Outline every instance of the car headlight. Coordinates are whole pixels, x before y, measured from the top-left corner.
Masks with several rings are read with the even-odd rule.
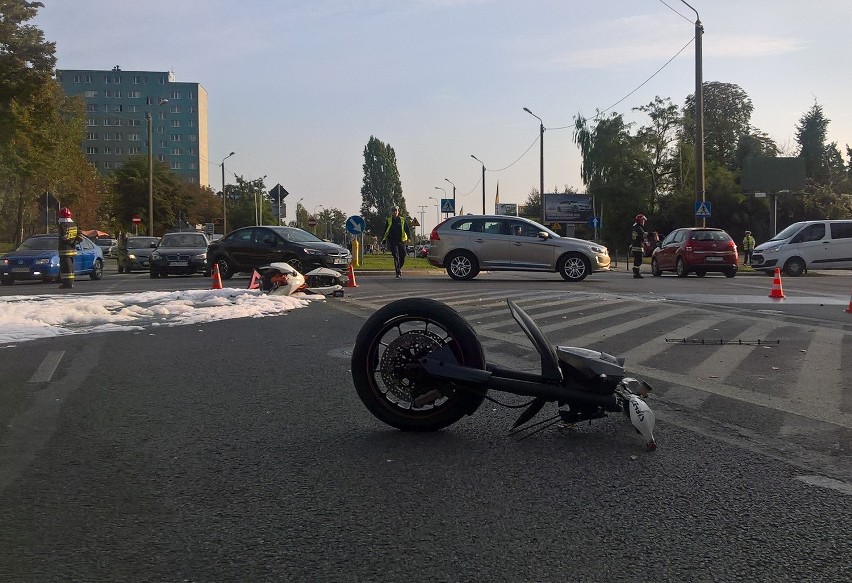
[[[780,244],[761,250],[762,253],[776,253],[780,251],[784,244]]]
[[[133,260],[137,259],[136,258],[135,254],[131,253],[130,252],[127,256],[127,259]]]
[[[195,255],[194,258],[195,260],[206,261],[207,254],[205,252]]]
[[[599,246],[595,245],[590,245],[592,246],[589,246],[590,251],[597,254],[607,254],[608,252],[606,247]]]
[[[306,248],[305,247],[304,252],[309,255],[315,255],[320,256],[326,254],[322,251],[316,250],[314,249]]]
[[[50,265],[52,262],[51,258],[41,258],[43,259],[38,259],[33,262],[34,265]]]

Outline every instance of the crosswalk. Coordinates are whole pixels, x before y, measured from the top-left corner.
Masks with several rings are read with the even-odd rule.
[[[807,322],[782,321],[768,313],[719,311],[686,303],[632,298],[617,294],[501,289],[465,293],[424,289],[422,294],[407,292],[347,297],[345,303],[370,312],[394,300],[418,295],[442,301],[460,312],[472,325],[483,345],[488,360],[530,372],[538,371],[539,358],[505,306],[509,297],[530,314],[553,344],[586,347],[626,357],[628,372],[651,382],[655,388],[655,397],[672,406],[705,412],[714,407],[750,408],[743,423],[752,418],[762,432],[780,436],[793,435],[805,429],[835,430],[852,440],[852,360],[849,356],[852,334],[842,329],[825,329]],[[707,344],[668,341],[675,339],[708,339]]]

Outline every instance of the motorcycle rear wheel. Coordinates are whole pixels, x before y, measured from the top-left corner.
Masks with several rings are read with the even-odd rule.
[[[485,395],[463,387],[456,386],[450,381],[438,380],[426,375],[417,361],[432,351],[449,346],[459,364],[481,370],[486,367],[482,347],[473,329],[459,313],[445,304],[426,298],[408,298],[395,301],[381,308],[368,319],[357,335],[351,362],[353,380],[359,397],[370,412],[381,421],[400,430],[411,431],[435,431],[451,425],[467,414],[473,413],[483,401]],[[429,394],[435,399],[417,406],[415,399]]]

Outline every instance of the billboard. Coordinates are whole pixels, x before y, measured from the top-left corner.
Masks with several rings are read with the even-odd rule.
[[[575,194],[571,193],[565,194],[545,193],[544,197],[545,213],[545,220],[547,223],[554,222],[559,222],[573,224],[587,224],[590,219],[594,216],[591,196],[583,194]]]

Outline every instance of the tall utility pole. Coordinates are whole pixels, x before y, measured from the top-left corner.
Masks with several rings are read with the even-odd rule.
[[[428,205],[419,205],[420,213],[421,240],[423,240],[424,236],[425,236],[424,227],[425,213],[425,209],[428,208]]]
[[[544,191],[544,144],[543,140],[545,128],[540,117],[531,112],[528,108],[525,107],[522,109],[540,121],[540,191],[541,213],[541,224],[544,225],[546,220],[545,214]]]
[[[222,188],[223,204],[223,237],[227,232],[227,213],[225,181],[225,168],[224,164],[226,160],[235,154],[235,152],[231,152],[230,154],[223,159],[220,165],[221,167]]]
[[[486,195],[485,174],[486,168],[483,162],[473,155],[470,156],[482,165],[482,214],[485,215],[486,213]]]
[[[696,14],[695,29],[695,156],[695,179],[696,203],[705,203],[704,151],[703,120],[703,84],[702,61],[702,39],[704,30],[698,12],[684,0],[680,0]],[[700,226],[706,226],[706,218],[702,217]],[[699,220],[696,216],[695,222],[698,227]]]

